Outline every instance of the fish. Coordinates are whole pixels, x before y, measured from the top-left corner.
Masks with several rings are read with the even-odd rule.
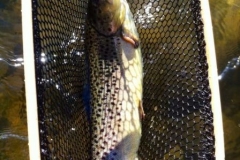
[[[89,97],[89,102],[86,110],[88,111],[91,129],[91,159],[96,160],[134,160],[138,159],[138,154],[137,154],[142,134],[142,128],[141,124],[142,120],[145,115],[142,104],[143,81],[143,67],[140,43],[138,32],[134,22],[133,15],[126,0],[90,0],[88,6],[88,11],[85,32],[86,30],[85,46],[88,75]]]
[[[100,34],[107,36],[120,36],[126,41],[133,45],[136,49],[139,45],[139,38],[134,22],[132,14],[129,8],[129,6],[126,0],[90,0],[89,6],[88,9],[88,15],[90,23]]]

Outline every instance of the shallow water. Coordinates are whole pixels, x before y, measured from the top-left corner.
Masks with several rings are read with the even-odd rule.
[[[21,15],[20,0],[0,0],[0,159],[7,159],[11,160],[18,159],[28,159],[27,131],[24,90],[22,50],[21,29]],[[240,131],[240,101],[239,97],[240,93],[240,0],[210,0],[210,4],[213,24],[214,33],[216,48],[218,69],[220,86],[222,107],[225,140],[226,160],[237,160],[240,156]]]
[[[21,22],[21,16],[20,0],[15,0],[5,1],[1,0],[0,3],[0,159],[7,160],[16,160],[14,159],[24,160],[28,159],[28,149],[27,130],[26,115],[25,104],[24,89],[23,72],[22,45]]]
[[[223,115],[224,135],[225,142],[226,160],[238,160],[240,157],[240,98],[240,35],[240,0],[210,0],[210,4],[213,24],[215,43],[217,58],[220,88],[222,108]]]

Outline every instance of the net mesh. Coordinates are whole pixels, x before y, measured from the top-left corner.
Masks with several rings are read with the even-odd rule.
[[[203,25],[201,20],[199,0],[181,0],[177,1],[171,0],[128,0],[140,37],[144,68],[143,91],[143,106],[146,115],[142,123],[142,137],[138,153],[140,159],[215,159],[214,151],[213,116],[210,103],[211,99],[208,78],[208,68],[203,31]],[[86,17],[88,0],[33,0],[33,16],[34,38],[38,106],[41,159],[91,159],[91,139],[90,128],[84,105],[84,86],[88,78],[87,65],[85,57],[85,32]]]

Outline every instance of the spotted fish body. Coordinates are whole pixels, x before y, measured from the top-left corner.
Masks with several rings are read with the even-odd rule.
[[[92,137],[91,141],[92,151],[92,159],[97,160],[133,160],[137,159],[137,153],[141,136],[141,115],[143,114],[142,105],[142,63],[141,52],[138,41],[138,34],[133,19],[133,17],[126,0],[90,0],[89,4],[88,23],[86,26],[86,49],[90,75],[90,117]],[[115,16],[106,20],[104,17],[111,17],[112,16],[106,16],[108,13]],[[93,13],[95,6],[97,11],[100,7],[100,11]],[[99,21],[103,21],[107,24],[101,25],[104,22],[97,22]]]

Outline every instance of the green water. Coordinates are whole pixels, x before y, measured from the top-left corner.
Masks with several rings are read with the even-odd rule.
[[[22,54],[21,25],[21,7],[20,0],[0,0],[0,160],[23,160],[28,159],[27,130],[25,105],[24,88],[23,67],[21,63]],[[210,0],[210,4],[212,17],[215,41],[216,48],[218,69],[219,75],[223,75],[220,81],[221,100],[222,105],[226,156],[226,160],[238,160],[240,157],[240,80],[240,65],[236,59],[240,56],[240,0]]]
[[[21,22],[21,9],[20,0],[0,0],[0,160],[24,160],[28,159],[28,152],[27,129],[24,91],[24,88],[22,58],[22,45]]]
[[[222,72],[223,77],[220,81],[221,103],[222,103],[223,119],[224,130],[225,148],[226,160],[240,160],[240,97],[240,66],[239,62],[240,61],[236,62],[236,58],[240,58],[240,0],[210,0],[211,11],[213,24],[215,43],[216,47],[217,61],[219,72],[219,76]],[[228,62],[230,63],[229,68],[230,69],[226,68]],[[223,72],[225,68],[226,73]]]

